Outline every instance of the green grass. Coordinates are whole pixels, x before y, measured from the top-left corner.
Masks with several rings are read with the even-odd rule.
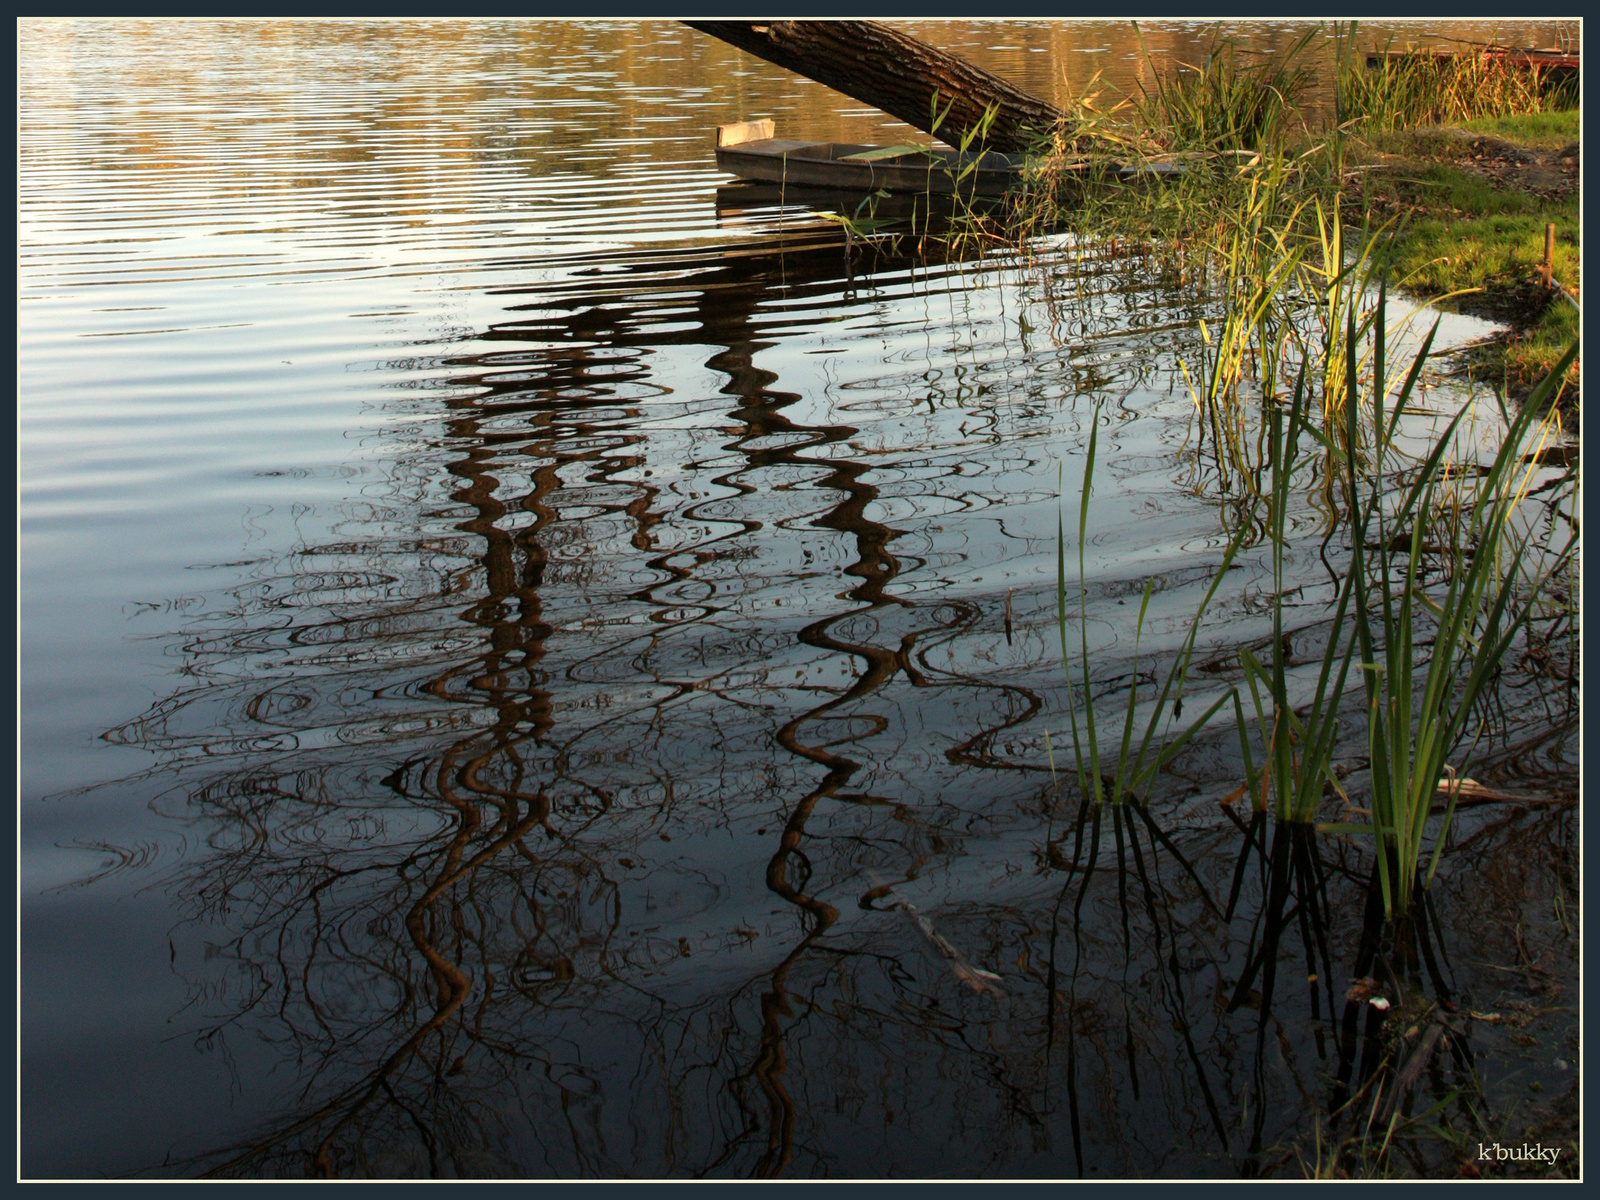
[[[1497,381],[1503,380],[1520,393],[1549,371],[1578,332],[1577,307],[1560,297],[1548,298],[1533,285],[1544,256],[1545,224],[1555,223],[1554,278],[1576,290],[1580,267],[1579,206],[1576,196],[1555,204],[1523,192],[1500,188],[1460,167],[1436,163],[1404,176],[1370,173],[1359,206],[1367,212],[1403,215],[1392,240],[1379,252],[1390,276],[1409,293],[1425,299],[1456,294],[1455,307],[1517,326],[1514,336],[1494,348],[1481,365]],[[1577,366],[1569,373],[1568,386],[1577,386]]]
[[[1579,312],[1577,306],[1559,299],[1548,306],[1534,324],[1514,337],[1506,346],[1502,359],[1506,368],[1520,380],[1540,377],[1553,370],[1565,347],[1579,337]],[[1568,373],[1568,386],[1577,386],[1578,367],[1575,363]]]
[[[1466,121],[1460,126],[1468,132],[1494,137],[1517,146],[1539,149],[1562,149],[1580,139],[1580,110],[1574,109],[1561,111],[1479,118]]]
[[[1395,280],[1404,280],[1407,290],[1424,297],[1532,280],[1544,256],[1546,221],[1556,224],[1554,276],[1576,287],[1579,262],[1579,210],[1575,201],[1543,208],[1521,193],[1491,192],[1477,205],[1471,193],[1485,190],[1476,179],[1457,189],[1450,181],[1425,180],[1416,205],[1387,200],[1385,209],[1409,214],[1381,255]],[[1437,168],[1428,174],[1442,174],[1448,168]]]

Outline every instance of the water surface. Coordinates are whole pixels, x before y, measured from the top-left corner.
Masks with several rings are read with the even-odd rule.
[[[1101,454],[1085,564],[1099,685],[1119,695],[1133,674],[1131,607],[1158,581],[1140,652],[1157,664],[1178,645],[1238,517],[1197,454],[1175,362],[1195,349],[1197,311],[1157,275],[1062,238],[1032,261],[874,255],[804,208],[782,209],[715,172],[710,130],[762,114],[821,138],[890,141],[903,126],[671,23],[27,23],[20,28],[23,1068],[24,1174],[1040,1176],[1213,1175],[1295,1170],[1287,1151],[1338,1081],[1334,984],[1278,1003],[1243,983],[1275,918],[1267,842],[1229,906],[1242,834],[1214,801],[1234,785],[1197,758],[1151,824],[1083,823],[1063,768],[1066,702],[1056,622],[1059,495],[1075,496],[1092,421]],[[1442,910],[1504,913],[1508,948],[1520,909],[1575,895],[1571,819],[1559,812],[1478,822],[1484,866],[1446,870]],[[1059,99],[1100,68],[1130,89],[1143,60],[1121,26],[922,24],[915,30]],[[1300,859],[1320,882],[1328,962],[1358,957],[1366,868],[1343,843]],[[1221,593],[1204,644],[1218,652],[1269,634],[1258,552]],[[1576,974],[1555,930],[1551,987],[1526,1002],[1559,1043]],[[1560,777],[1573,739],[1544,731],[1501,756]],[[1492,1004],[1493,969],[1460,962],[1427,983]],[[1290,564],[1310,622],[1329,591],[1328,570],[1309,552]],[[1492,1029],[1478,1059],[1561,1081],[1551,1054],[1530,1065]],[[1214,28],[1146,29],[1153,54],[1189,55]],[[1508,844],[1550,870],[1487,884]],[[1457,317],[1442,337],[1469,341],[1485,327]]]

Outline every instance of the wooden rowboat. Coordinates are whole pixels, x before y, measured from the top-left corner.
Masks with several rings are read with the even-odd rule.
[[[718,168],[741,178],[796,186],[865,193],[883,190],[893,193],[926,192],[949,194],[958,190],[983,195],[1000,195],[1021,180],[1026,164],[1024,156],[989,151],[963,154],[955,150],[909,145],[883,146],[844,143],[810,142],[776,138],[772,119],[720,126],[717,131],[716,158]]]
[[[860,194],[883,191],[895,194],[924,193],[999,196],[1022,181],[1029,164],[1028,156],[994,151],[962,152],[953,149],[914,145],[879,146],[843,143],[807,142],[777,138],[773,120],[767,119],[717,127],[716,160],[719,169],[742,178],[804,189],[821,189]],[[1119,175],[1128,178],[1176,173],[1180,168],[1170,164],[1159,163],[1119,169]]]

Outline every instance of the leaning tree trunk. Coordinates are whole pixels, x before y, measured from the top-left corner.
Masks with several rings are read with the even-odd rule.
[[[880,109],[915,128],[954,143],[967,131],[978,127],[991,104],[996,110],[984,144],[992,150],[1022,151],[1067,119],[1064,113],[985,70],[878,22],[855,20],[796,20],[762,23],[690,20],[689,26]],[[948,113],[934,130],[936,95],[938,114]]]

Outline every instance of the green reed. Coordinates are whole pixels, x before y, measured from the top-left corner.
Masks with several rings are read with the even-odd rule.
[[[1226,494],[1241,491],[1247,502],[1238,522],[1238,536],[1246,536],[1264,505],[1261,533],[1270,547],[1273,580],[1271,648],[1264,664],[1247,646],[1239,650],[1245,685],[1254,708],[1266,763],[1256,771],[1242,705],[1234,705],[1248,790],[1262,810],[1271,807],[1282,821],[1312,821],[1326,786],[1337,787],[1331,764],[1353,652],[1347,625],[1354,584],[1348,574],[1335,592],[1329,635],[1309,701],[1297,706],[1290,701],[1284,618],[1288,514],[1297,494],[1296,480],[1313,472],[1323,495],[1323,542],[1333,539],[1347,506],[1334,485],[1346,454],[1363,455],[1363,439],[1348,443],[1341,418],[1347,341],[1356,348],[1384,316],[1383,307],[1362,303],[1372,278],[1373,246],[1382,232],[1368,234],[1348,253],[1335,204],[1330,217],[1314,202],[1315,234],[1298,227],[1304,206],[1285,215],[1282,227],[1272,228],[1266,211],[1238,223],[1250,240],[1235,236],[1230,246],[1216,335],[1201,322],[1202,347],[1193,373],[1181,358],[1178,363],[1195,405],[1202,453],[1209,432],[1216,487]],[[1291,395],[1279,395],[1279,381],[1293,371],[1297,376]],[[1320,459],[1299,456],[1304,440],[1320,446]],[[1352,366],[1364,370],[1368,364],[1358,350]],[[1253,383],[1253,398],[1242,386]]]
[[[1437,522],[1436,494],[1452,480],[1447,457],[1466,408],[1453,417],[1419,466],[1401,458],[1395,434],[1432,345],[1433,332],[1423,341],[1390,410],[1385,412],[1385,296],[1381,290],[1373,328],[1372,453],[1365,471],[1354,453],[1345,456],[1352,549],[1353,625],[1366,696],[1371,778],[1371,825],[1333,827],[1373,835],[1387,916],[1408,912],[1430,817],[1450,756],[1470,732],[1474,711],[1489,697],[1506,654],[1528,619],[1545,571],[1534,571],[1531,593],[1522,569],[1531,534],[1513,531],[1513,516],[1526,491],[1517,474],[1529,434],[1579,349],[1577,342],[1511,421],[1492,464],[1473,489],[1463,522]],[[1344,344],[1346,445],[1356,446],[1359,405],[1355,317],[1352,312]],[[1431,883],[1455,809],[1458,791],[1451,789],[1422,885]],[[1443,559],[1447,585],[1442,597],[1423,587],[1424,559]],[[1391,492],[1388,478],[1408,469],[1411,482]],[[1376,525],[1376,541],[1369,557],[1369,536]]]
[[[1302,59],[1303,52],[1320,30],[1314,27],[1298,38],[1284,54],[1265,64],[1240,64],[1236,44],[1226,40],[1214,43],[1199,67],[1182,64],[1170,76],[1156,72],[1153,90],[1142,87],[1141,114],[1170,150],[1258,151],[1281,142],[1299,99],[1315,81],[1314,68]],[[1154,65],[1140,35],[1140,44],[1153,71]]]
[[[1068,644],[1068,623],[1065,531],[1058,514],[1058,619],[1062,661],[1067,683],[1067,706],[1081,795],[1097,804],[1139,800],[1157,775],[1234,695],[1231,690],[1214,701],[1169,743],[1160,737],[1165,717],[1167,728],[1181,714],[1181,697],[1202,619],[1244,539],[1233,538],[1190,624],[1184,641],[1157,695],[1142,732],[1136,730],[1136,712],[1139,702],[1139,644],[1155,580],[1146,583],[1137,614],[1130,688],[1114,759],[1103,763],[1090,669],[1084,551],[1096,454],[1100,406],[1095,406],[1080,495],[1077,546],[1082,720],[1073,696],[1073,666]]]
[[[1576,72],[1553,72],[1539,65],[1519,63],[1490,46],[1443,57],[1419,48],[1392,54],[1392,38],[1379,53],[1379,63],[1369,69],[1364,55],[1354,51],[1354,22],[1348,33],[1336,35],[1336,108],[1338,124],[1352,123],[1368,131],[1383,132],[1490,117],[1502,117],[1574,109],[1580,101]]]
[[[1266,536],[1270,544],[1273,574],[1271,664],[1265,668],[1248,647],[1241,647],[1240,658],[1265,747],[1266,760],[1260,777],[1254,769],[1242,712],[1238,713],[1248,789],[1265,809],[1269,792],[1280,821],[1308,822],[1314,819],[1326,785],[1338,790],[1331,759],[1339,730],[1339,712],[1353,656],[1354,641],[1343,634],[1354,588],[1353,576],[1347,575],[1337,590],[1329,635],[1310,702],[1297,707],[1289,700],[1284,625],[1286,522],[1297,465],[1297,450],[1302,434],[1310,432],[1306,424],[1306,370],[1302,367],[1287,415],[1274,406],[1269,419],[1270,485]],[[1270,718],[1262,697],[1263,686],[1270,696]]]
[[[1449,455],[1466,406],[1424,454],[1407,454],[1395,436],[1434,345],[1431,332],[1415,354],[1392,402],[1387,355],[1388,289],[1375,264],[1386,229],[1369,230],[1351,247],[1336,215],[1313,202],[1317,235],[1294,245],[1294,233],[1282,228],[1245,251],[1237,238],[1230,247],[1216,333],[1201,323],[1203,347],[1194,373],[1180,361],[1205,439],[1209,431],[1219,486],[1241,481],[1250,500],[1241,532],[1265,505],[1264,536],[1270,544],[1273,574],[1272,650],[1260,660],[1246,647],[1239,654],[1267,759],[1257,772],[1241,711],[1237,711],[1248,787],[1283,820],[1313,821],[1326,790],[1340,791],[1330,766],[1351,665],[1356,660],[1368,697],[1374,819],[1389,910],[1404,912],[1410,900],[1410,875],[1395,876],[1393,863],[1415,864],[1434,796],[1477,708],[1489,697],[1505,653],[1533,612],[1547,575],[1572,560],[1571,550],[1539,549],[1531,561],[1527,536],[1514,537],[1509,526],[1518,500],[1510,479],[1533,426],[1577,352],[1573,346],[1552,376],[1509,423],[1493,468],[1482,479],[1456,466]],[[1319,446],[1327,542],[1343,527],[1352,541],[1352,564],[1335,591],[1325,646],[1308,702],[1292,705],[1284,644],[1286,517],[1304,461],[1297,458],[1303,439]],[[1379,547],[1392,547],[1396,525],[1406,530],[1412,558],[1402,572],[1386,548],[1373,559],[1366,550],[1375,524]],[[1299,357],[1299,376],[1286,410],[1273,385]],[[1386,479],[1410,479],[1397,500]],[[1241,389],[1254,362],[1255,397]],[[1434,583],[1422,586],[1424,559]],[[1265,442],[1252,458],[1251,438]]]
[[[1339,790],[1331,769],[1340,705],[1354,654],[1368,687],[1387,679],[1385,708],[1372,716],[1375,762],[1393,769],[1374,783],[1376,822],[1390,842],[1387,852],[1408,862],[1450,753],[1473,707],[1485,698],[1506,648],[1532,612],[1547,572],[1526,567],[1526,539],[1507,549],[1514,498],[1503,488],[1542,406],[1557,385],[1553,377],[1510,423],[1494,469],[1479,482],[1448,457],[1466,407],[1424,455],[1403,452],[1395,435],[1433,347],[1433,333],[1422,342],[1390,406],[1386,339],[1388,315],[1387,283],[1379,277],[1375,304],[1365,299],[1374,281],[1375,246],[1385,231],[1368,232],[1354,249],[1345,248],[1340,228],[1319,214],[1318,254],[1299,261],[1299,272],[1271,285],[1294,295],[1271,310],[1291,326],[1260,389],[1258,404],[1241,395],[1243,351],[1268,309],[1253,293],[1251,305],[1225,308],[1215,354],[1201,358],[1203,390],[1180,360],[1204,431],[1212,431],[1219,484],[1227,486],[1230,459],[1251,498],[1243,528],[1265,504],[1264,536],[1271,548],[1273,638],[1265,663],[1244,647],[1239,654],[1266,758],[1262,772],[1255,771],[1241,711],[1238,718],[1248,789],[1285,820],[1311,821],[1327,786]],[[1309,701],[1296,708],[1290,701],[1284,646],[1286,520],[1298,476],[1314,465],[1325,503],[1324,545],[1343,527],[1352,541],[1352,565],[1336,589],[1325,646]],[[1375,521],[1380,546],[1389,547],[1396,522],[1409,528],[1418,558],[1400,586],[1386,551],[1369,561],[1365,550]],[[1270,386],[1271,374],[1285,371],[1291,342],[1300,372],[1286,411]],[[1385,478],[1408,473],[1411,481],[1398,506],[1385,493]],[[1437,598],[1417,581],[1423,555],[1435,579],[1450,586]],[[1556,570],[1571,559],[1571,545],[1559,552],[1543,546],[1536,557]],[[1417,683],[1426,700],[1414,709],[1398,698]],[[1265,441],[1265,455],[1247,460],[1252,428]],[[1438,628],[1430,648],[1414,629],[1424,619]],[[1316,443],[1320,459],[1300,459],[1302,441]],[[1239,294],[1239,265],[1229,275],[1229,296]],[[1376,667],[1375,645],[1388,657]]]

